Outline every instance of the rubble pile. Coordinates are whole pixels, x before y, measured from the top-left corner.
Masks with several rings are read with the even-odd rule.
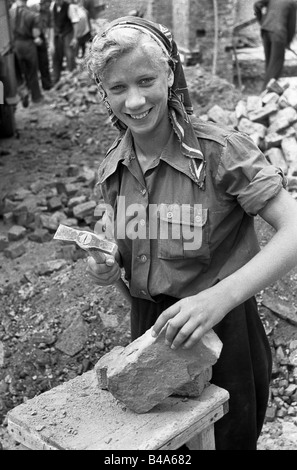
[[[282,169],[287,178],[288,183],[287,188],[292,194],[293,198],[297,198],[297,78],[288,78],[281,81],[271,80],[268,84],[265,91],[260,95],[249,95],[244,99],[240,99],[237,104],[234,111],[230,111],[223,109],[220,105],[215,105],[205,114],[200,116],[203,120],[207,120],[232,127],[249,135],[256,144],[263,152],[270,163]]]
[[[24,188],[8,193],[3,199],[1,213],[4,222],[9,228],[6,235],[0,235],[0,249],[6,257],[13,259],[20,257],[26,252],[26,239],[39,243],[47,242],[51,240],[60,223],[73,227],[82,227],[86,229],[93,229],[96,219],[94,214],[99,198],[94,190],[96,179],[96,171],[86,166],[70,165],[67,172],[69,176],[58,178],[49,184],[39,181],[31,184],[28,189]],[[84,254],[73,244],[58,245],[57,257],[62,258],[76,260]]]

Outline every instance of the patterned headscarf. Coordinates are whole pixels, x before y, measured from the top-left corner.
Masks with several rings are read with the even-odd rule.
[[[174,74],[174,81],[169,93],[168,100],[169,114],[173,128],[179,139],[183,153],[191,158],[190,168],[198,184],[203,186],[205,161],[189,118],[189,115],[193,114],[193,108],[177,46],[168,28],[163,25],[155,23],[146,19],[133,16],[126,16],[112,21],[101,35],[103,38],[112,28],[120,28],[127,27],[137,29],[147,34],[159,44],[161,48],[165,49],[170,57],[171,61],[170,65]],[[103,101],[109,112],[112,123],[122,132],[126,130],[126,126],[115,116],[108,102],[106,93],[102,87],[100,80],[96,79]],[[199,158],[200,162],[198,168],[194,158]]]

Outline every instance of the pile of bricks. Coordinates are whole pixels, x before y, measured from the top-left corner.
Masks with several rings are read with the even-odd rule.
[[[0,213],[7,228],[7,233],[0,234],[0,249],[6,257],[13,259],[20,257],[26,252],[26,241],[28,240],[39,243],[43,243],[51,240],[60,223],[73,227],[81,227],[85,229],[93,228],[95,221],[94,211],[98,201],[95,200],[94,186],[96,181],[96,171],[86,166],[70,165],[66,177],[58,179],[52,183],[46,184],[39,182],[31,184],[29,189],[22,188],[5,195],[1,201]],[[59,257],[74,260],[86,255],[72,244],[61,246]]]
[[[297,198],[297,82],[296,77],[270,81],[265,91],[260,95],[250,95],[245,99],[239,100],[234,111],[227,111],[223,109],[218,105],[213,106],[202,119],[223,124],[234,128],[249,135],[256,144],[263,152],[270,163],[282,169],[287,176],[288,181],[288,185],[287,189],[291,192],[293,197]]]

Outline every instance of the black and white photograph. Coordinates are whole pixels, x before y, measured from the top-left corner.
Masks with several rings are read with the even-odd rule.
[[[198,450],[297,451],[297,0],[0,0],[0,450],[46,450],[99,451],[97,464],[135,467],[200,464]]]

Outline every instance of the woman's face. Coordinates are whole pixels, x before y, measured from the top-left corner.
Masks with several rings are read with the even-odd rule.
[[[173,71],[167,69],[166,64],[162,62],[157,65],[152,60],[151,55],[152,51],[149,52],[140,45],[133,51],[125,54],[108,67],[102,80],[102,84],[107,94],[107,98],[114,113],[131,131],[135,135],[145,135],[153,133],[158,129],[158,132],[166,129],[168,125],[168,88],[173,84]]]

